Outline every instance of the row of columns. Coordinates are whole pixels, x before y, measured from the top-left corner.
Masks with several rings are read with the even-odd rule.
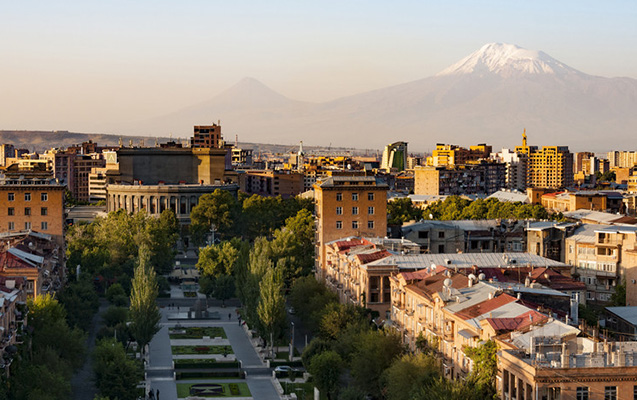
[[[139,195],[129,195],[113,194],[109,196],[108,207],[110,212],[120,209],[124,209],[129,212],[137,212],[144,209],[150,214],[159,214],[167,209],[172,209],[177,216],[182,215],[189,215],[191,211],[198,203],[199,196],[195,195],[185,196],[171,195],[167,196]]]

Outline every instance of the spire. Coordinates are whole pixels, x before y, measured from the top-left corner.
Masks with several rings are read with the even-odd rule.
[[[523,147],[527,147],[527,140],[526,129],[524,129],[523,136]]]

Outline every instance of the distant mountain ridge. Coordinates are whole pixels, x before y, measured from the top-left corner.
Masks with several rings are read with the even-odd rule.
[[[410,150],[431,150],[437,142],[467,145],[485,141],[495,147],[515,147],[520,141],[522,132],[525,127],[532,145],[567,145],[574,150],[606,151],[633,142],[632,128],[637,125],[637,80],[629,78],[606,78],[585,74],[540,51],[527,50],[511,44],[490,43],[432,77],[319,103],[302,102],[285,97],[253,78],[246,78],[208,101],[184,108],[173,113],[131,125],[121,126],[121,131],[131,134],[190,132],[193,125],[221,120],[223,133],[228,139],[238,134],[241,139],[253,142],[297,143],[302,140],[308,145],[336,145],[349,147],[382,149],[385,144],[401,140],[409,142]]]

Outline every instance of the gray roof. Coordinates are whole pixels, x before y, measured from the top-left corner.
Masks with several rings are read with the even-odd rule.
[[[624,307],[606,307],[606,309],[620,318],[634,325],[637,325],[637,306],[626,306]]]
[[[424,220],[418,222],[410,223],[403,225],[402,230],[405,233],[417,230],[428,229],[434,227],[439,227],[445,229],[460,229],[466,231],[479,231],[488,230],[491,228],[499,227],[500,223],[496,220],[447,220],[443,221],[437,220]]]
[[[505,202],[515,202],[530,203],[529,199],[526,193],[518,192],[514,191],[500,190],[488,196],[487,199],[494,198],[500,201]]]
[[[445,266],[449,268],[470,268],[475,265],[479,268],[486,268],[530,265],[536,267],[567,267],[570,265],[529,253],[520,253],[512,252],[510,253],[463,253],[459,254],[455,253],[433,254],[401,255],[391,256],[366,264],[368,266],[376,266],[395,265],[401,269],[422,269],[433,264]]]
[[[596,232],[613,233],[625,233],[629,234],[637,232],[637,226],[631,225],[614,225],[612,226],[604,226],[601,228],[596,230]]]
[[[563,212],[563,215],[568,218],[580,220],[580,219],[584,219],[593,220],[599,223],[606,224],[610,224],[615,221],[623,217],[624,216],[611,213],[581,209],[578,210]]]
[[[563,229],[574,226],[576,226],[576,223],[562,222],[557,223],[552,221],[541,221],[537,222],[531,222],[528,227],[527,230],[535,231],[539,231],[550,228]]]
[[[606,225],[594,224],[582,224],[580,227],[576,228],[572,235],[566,239],[569,241],[574,241],[578,243],[596,243],[596,236],[595,232],[607,226]]]

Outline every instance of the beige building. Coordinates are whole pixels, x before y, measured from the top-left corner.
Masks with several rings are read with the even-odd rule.
[[[567,146],[544,146],[540,149],[536,146],[528,146],[526,133],[524,132],[522,146],[517,146],[515,151],[520,154],[526,155],[528,160],[527,167],[527,187],[534,188],[549,188],[558,189],[571,187],[573,184],[573,156],[570,152]]]
[[[238,185],[199,185],[191,184],[169,185],[144,185],[110,184],[106,186],[107,198],[107,212],[123,209],[130,213],[134,213],[143,210],[152,215],[158,215],[167,209],[172,209],[181,225],[190,225],[190,213],[197,204],[202,195],[213,192],[217,189],[227,190],[237,196]]]
[[[608,209],[607,200],[607,196],[604,192],[591,191],[567,192],[548,193],[541,196],[541,204],[548,210],[554,212],[564,212],[580,210],[581,209],[597,211],[605,211]]]
[[[342,238],[351,236],[382,237],[387,236],[387,194],[388,186],[379,182],[374,177],[354,176],[331,176],[314,185],[316,217],[317,221],[316,232],[316,242],[318,259],[317,272],[318,276],[324,279],[327,266],[325,262],[325,245],[330,242]]]

